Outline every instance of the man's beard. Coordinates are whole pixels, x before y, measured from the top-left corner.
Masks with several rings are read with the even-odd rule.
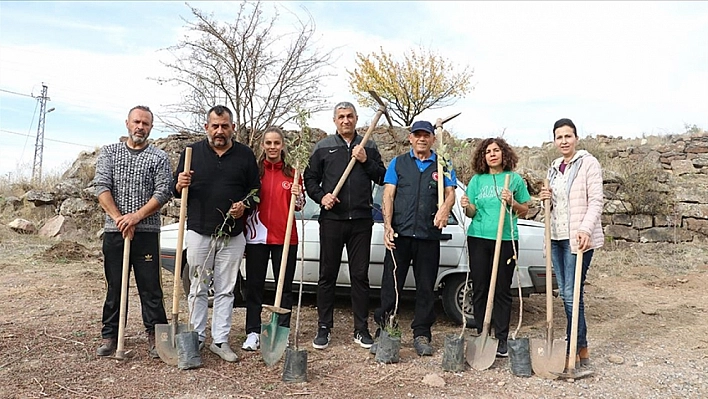
[[[139,145],[144,144],[147,139],[147,135],[143,137],[140,137],[131,133],[129,133],[129,136],[131,140],[134,144]]]
[[[209,144],[213,147],[219,148],[228,146],[229,142],[229,140],[228,136],[224,135],[220,135],[220,136],[212,138],[211,136],[207,136]],[[215,142],[217,139],[222,140],[224,144],[216,144]]]

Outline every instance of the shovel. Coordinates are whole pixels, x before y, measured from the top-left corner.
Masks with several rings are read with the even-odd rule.
[[[444,169],[442,155],[440,151],[438,151],[437,156],[437,166],[438,184],[437,188],[438,196],[438,209],[441,207],[444,201]],[[442,128],[443,124],[456,117],[462,113],[458,113],[449,116],[443,119],[438,118],[436,121],[436,126],[435,131],[437,138],[440,142],[438,145],[438,150],[444,148],[444,143],[443,130]]]
[[[550,213],[551,203],[549,198],[544,204],[546,264],[546,307],[547,311],[546,330],[546,339],[531,338],[530,343],[530,347],[531,363],[533,372],[541,377],[549,379],[557,379],[557,373],[562,373],[565,366],[565,354],[566,342],[561,339],[553,339],[553,307],[552,284],[552,267],[550,225]],[[546,178],[544,181],[544,189],[548,188],[549,182]]]
[[[134,355],[131,351],[125,351],[124,347],[125,329],[127,314],[127,299],[130,264],[130,252],[131,242],[130,238],[125,238],[124,241],[121,290],[118,332],[117,343],[117,347],[113,358],[121,361],[131,357]]]
[[[506,202],[502,200],[500,209],[498,227],[489,289],[483,325],[483,329],[480,336],[476,337],[472,337],[467,346],[466,359],[468,364],[476,370],[485,370],[492,366],[495,360],[498,343],[498,339],[489,335],[498,270],[506,208]],[[510,174],[505,175],[504,190],[509,188]]]
[[[385,114],[389,121],[389,125],[392,126],[387,110],[386,106],[374,91],[369,91],[369,94],[379,103],[379,107],[373,119],[362,140],[359,144],[363,147],[369,139],[381,116]],[[357,161],[355,157],[352,156],[346,168],[332,193],[335,198],[342,188],[345,182]]]
[[[284,283],[293,224],[294,215],[297,196],[295,194],[291,194],[288,216],[278,279],[275,301],[273,306],[263,306],[272,312],[271,318],[270,322],[261,326],[261,353],[266,365],[271,366],[280,360],[287,346],[290,328],[278,325],[280,315],[290,313],[291,310],[280,307]],[[299,185],[299,172],[295,168],[294,173],[293,185]]]
[[[567,366],[564,372],[554,373],[557,376],[563,378],[572,380],[581,378],[593,374],[593,370],[587,369],[578,371],[576,368],[577,342],[580,292],[583,258],[583,252],[579,250],[576,256],[576,263],[574,281],[573,302],[569,353]]]
[[[172,310],[171,320],[169,324],[159,324],[155,325],[156,344],[156,349],[161,360],[168,365],[174,366],[178,366],[178,352],[176,342],[176,335],[187,330],[186,326],[178,323],[179,313],[179,296],[180,290],[183,250],[184,229],[186,217],[188,193],[190,187],[184,187],[181,192],[179,223],[175,259]],[[190,171],[191,165],[192,151],[192,147],[185,147],[185,154],[184,171]]]

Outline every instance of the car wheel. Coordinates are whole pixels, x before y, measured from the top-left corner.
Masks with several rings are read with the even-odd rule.
[[[472,285],[471,280],[467,280],[467,292],[463,305],[463,298],[465,279],[465,274],[459,273],[448,276],[444,281],[444,285],[442,293],[442,303],[445,313],[454,321],[459,324],[463,323],[463,308],[464,310],[464,318],[466,322],[466,327],[471,328],[476,327],[474,316],[472,297]]]

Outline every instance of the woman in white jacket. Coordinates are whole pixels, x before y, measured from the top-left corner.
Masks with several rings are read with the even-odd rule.
[[[589,365],[589,356],[583,295],[586,276],[595,249],[603,246],[604,238],[601,222],[601,217],[603,206],[603,184],[601,167],[597,159],[585,150],[577,150],[578,137],[575,125],[570,119],[561,119],[554,123],[553,131],[555,147],[561,152],[561,157],[553,161],[548,171],[550,188],[542,190],[540,194],[540,200],[551,199],[551,249],[553,266],[567,318],[567,334],[569,343],[570,338],[576,257],[578,251],[583,251],[583,264],[581,279],[576,360],[582,366]]]

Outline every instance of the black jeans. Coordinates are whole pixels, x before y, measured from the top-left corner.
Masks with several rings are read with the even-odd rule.
[[[495,244],[495,240],[472,237],[467,237],[469,252],[470,275],[473,285],[473,300],[474,316],[478,333],[482,332],[487,302],[490,286]],[[506,341],[508,336],[512,302],[511,285],[516,262],[513,258],[514,253],[511,241],[502,241],[492,313],[491,324],[495,332],[495,337],[501,341]],[[514,241],[514,245],[518,250],[518,241]]]
[[[155,324],[168,324],[163,304],[163,293],[160,283],[159,270],[160,266],[158,233],[137,232],[131,242],[131,247],[129,265],[133,269],[141,304],[143,324],[146,332],[153,332]],[[101,334],[103,338],[117,338],[120,304],[124,240],[121,233],[106,232],[104,236],[103,244],[104,264],[104,269],[108,287],[103,308],[102,320],[103,326]]]
[[[272,269],[276,285],[280,274],[280,265],[283,252],[283,245],[255,244],[246,244],[246,333],[261,333],[261,317],[264,287],[268,262],[271,258]],[[292,293],[292,288],[297,256],[297,245],[290,245],[289,247],[282,295],[280,307],[287,309],[292,309],[293,300]],[[291,312],[279,316],[279,326],[290,327]]]
[[[372,219],[336,220],[323,219],[319,221],[320,225],[320,263],[317,295],[318,319],[318,325],[332,329],[336,282],[339,273],[343,248],[346,244],[351,284],[351,293],[352,309],[354,316],[354,330],[368,330],[369,278],[368,278],[370,255],[370,249],[373,223]]]
[[[412,265],[416,286],[414,319],[411,324],[414,337],[424,336],[431,340],[431,328],[435,320],[434,304],[435,298],[434,290],[439,266],[440,250],[440,240],[423,240],[410,237],[399,237],[394,240],[396,247],[394,251],[397,267],[396,272],[397,288],[400,296],[412,261]],[[395,295],[393,273],[394,264],[391,252],[387,249],[384,260],[384,267],[382,277],[381,300],[381,307],[374,311],[374,320],[382,328],[395,307]]]

